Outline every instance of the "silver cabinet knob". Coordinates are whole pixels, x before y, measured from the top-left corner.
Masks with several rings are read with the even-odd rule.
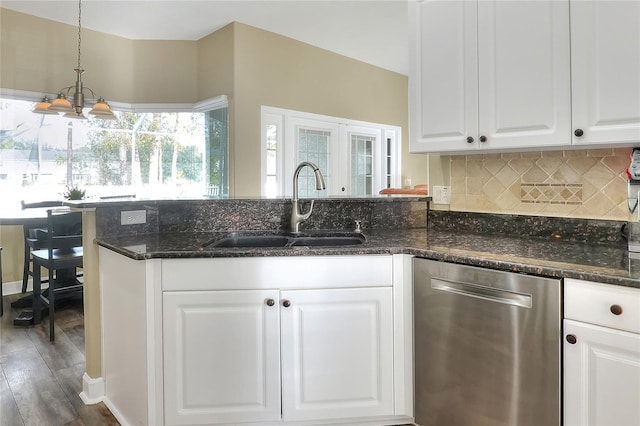
[[[275,300],[271,298],[269,298],[265,300],[265,304],[268,306],[274,306],[275,304]]]
[[[285,300],[282,301],[282,306],[286,308],[287,308],[291,306],[291,302],[290,301],[285,299]]]

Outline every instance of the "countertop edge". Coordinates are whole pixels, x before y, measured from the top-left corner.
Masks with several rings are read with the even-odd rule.
[[[277,257],[341,255],[406,254],[429,259],[511,272],[522,273],[554,278],[569,278],[640,289],[640,280],[622,276],[609,272],[604,268],[600,271],[589,271],[589,267],[585,265],[578,265],[525,258],[521,258],[509,260],[490,257],[490,253],[486,255],[458,253],[449,253],[444,250],[420,248],[409,246],[391,246],[312,248],[307,247],[285,248],[220,249],[208,250],[163,250],[143,253],[104,241],[96,240],[98,245],[134,260],[197,258]]]

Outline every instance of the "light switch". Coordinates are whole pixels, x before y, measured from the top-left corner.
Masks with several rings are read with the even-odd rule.
[[[433,186],[433,204],[450,204],[451,196],[451,190],[450,186]]]

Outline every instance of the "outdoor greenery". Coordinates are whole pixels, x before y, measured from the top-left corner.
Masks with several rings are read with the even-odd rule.
[[[140,183],[161,183],[168,179],[175,181],[181,179],[196,181],[201,180],[202,168],[202,155],[194,145],[182,146],[179,142],[180,134],[194,134],[202,126],[200,114],[190,114],[189,120],[179,120],[178,113],[150,114],[120,113],[117,121],[107,121],[102,127],[106,130],[96,130],[89,132],[89,142],[86,149],[94,154],[98,169],[99,184],[122,185]],[[107,129],[115,129],[118,131],[111,131]]]
[[[0,99],[0,188],[5,193],[12,192],[14,197],[37,196],[55,191],[66,196],[71,188],[79,186],[91,196],[122,193],[121,187],[136,194],[165,195],[169,194],[202,195],[207,193],[228,194],[227,109],[223,108],[203,113],[175,112],[140,113],[116,111],[117,120],[102,120],[90,115],[87,120],[70,120],[61,115],[32,114],[33,102]],[[30,188],[27,195],[21,190],[25,186]]]

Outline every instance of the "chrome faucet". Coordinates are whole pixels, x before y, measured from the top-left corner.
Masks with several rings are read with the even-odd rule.
[[[299,225],[310,217],[313,209],[314,200],[311,200],[311,204],[307,213],[299,213],[298,198],[298,181],[300,172],[306,165],[312,168],[315,175],[316,185],[316,190],[322,190],[326,188],[324,179],[320,170],[315,164],[306,161],[299,164],[294,172],[293,181],[293,190],[292,209],[290,221],[290,231],[295,233],[299,232]]]

